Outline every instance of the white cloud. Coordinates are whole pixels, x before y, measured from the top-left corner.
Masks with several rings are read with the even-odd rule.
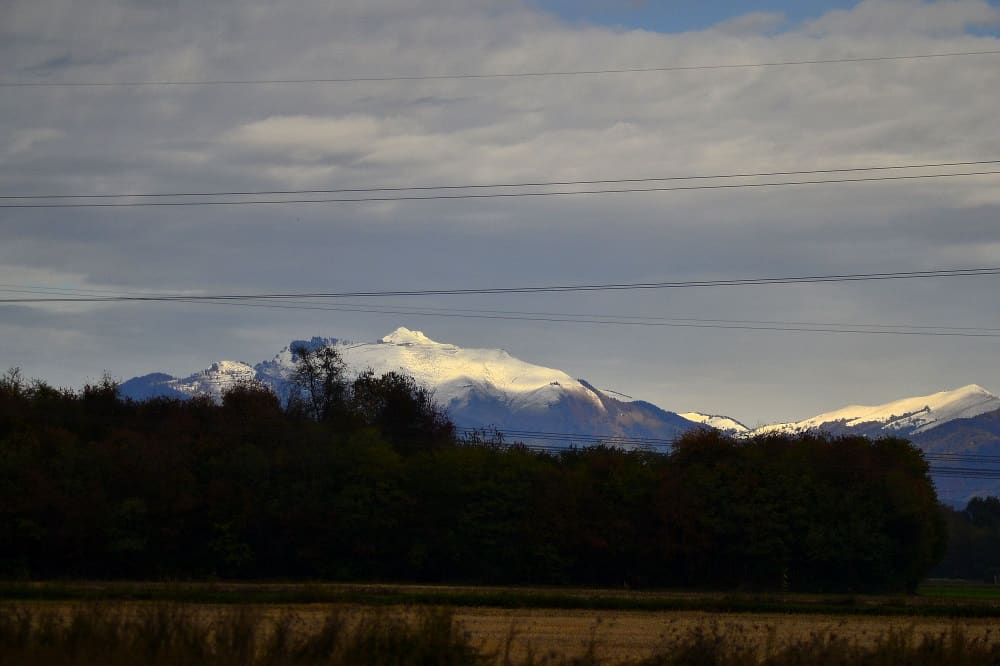
[[[8,158],[14,157],[31,151],[36,145],[61,138],[65,136],[65,132],[51,128],[27,128],[29,129],[18,130],[14,132],[6,148],[5,153]]]
[[[944,0],[933,2],[922,0],[863,0],[854,9],[834,11],[809,23],[805,30],[811,35],[828,37],[839,36],[854,38],[874,35],[884,38],[890,35],[925,36],[931,37],[960,36],[970,27],[980,27],[1000,24],[1000,9],[983,0]]]
[[[5,94],[0,116],[0,189],[5,192],[185,192],[630,178],[984,159],[1000,156],[995,110],[1000,107],[1000,58],[965,58],[593,76],[302,85],[17,90]],[[13,281],[32,282],[41,274],[78,276],[81,283],[144,289],[297,290],[656,279],[865,271],[981,264],[995,254],[995,238],[974,236],[1000,205],[996,176],[965,180],[616,196],[378,205],[0,212],[0,264],[18,266]],[[671,34],[568,25],[517,2],[448,0],[269,3],[262,0],[168,3],[102,0],[85,8],[68,0],[12,1],[0,9],[0,77],[93,80],[303,78],[567,70],[739,63],[999,49],[998,39],[967,32],[998,21],[1000,9],[979,1],[910,2],[874,0],[775,33],[779,15],[752,13],[697,33]],[[805,381],[826,372],[834,391],[849,392],[850,381],[836,379],[836,355],[912,369],[879,381],[910,381],[914,391],[939,389],[936,376],[919,377],[925,351],[901,343],[896,351],[827,339],[665,337],[650,332],[574,329],[570,336],[513,324],[452,322],[435,336],[472,345],[494,344],[542,361],[553,352],[586,374],[587,360],[608,337],[620,341],[622,377],[587,377],[629,392],[629,384],[664,387],[663,373],[709,373],[702,396],[717,392],[721,404],[699,404],[681,396],[685,380],[651,397],[671,408],[674,397],[691,409],[731,410],[748,421],[785,415],[759,412],[763,398],[748,398],[751,382]],[[713,317],[799,318],[843,315],[875,321],[894,315],[929,320],[995,316],[997,307],[962,313],[946,296],[909,314],[901,290],[858,289],[836,296],[818,287],[805,293],[616,295],[616,300],[510,301],[509,309],[569,308]],[[109,358],[129,347],[118,329],[179,348],[207,344],[221,355],[254,359],[272,349],[223,347],[230,334],[250,328],[305,334],[382,335],[397,322],[232,308],[155,315],[148,310],[108,309],[102,324]],[[957,370],[939,384],[988,383],[988,378],[957,375],[974,365],[962,351],[946,351]],[[809,390],[781,399],[808,414]],[[657,366],[631,351],[663,344]],[[95,326],[94,321],[66,319],[36,326]],[[984,374],[1000,372],[1000,359],[985,361]],[[989,300],[985,282],[966,286]],[[18,362],[0,353],[0,367]]]
[[[226,133],[223,140],[242,146],[265,149],[275,152],[290,152],[303,161],[315,161],[328,156],[347,155],[364,152],[379,134],[379,120],[368,116],[353,114],[344,117],[332,118],[301,116],[278,116],[245,124]]]
[[[728,34],[742,36],[748,36],[772,33],[787,23],[787,17],[781,12],[756,11],[731,18],[713,25],[712,29]]]

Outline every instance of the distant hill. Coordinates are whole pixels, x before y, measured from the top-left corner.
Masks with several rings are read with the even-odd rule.
[[[737,437],[771,433],[827,432],[833,434],[893,435],[908,438],[930,455],[935,468],[956,468],[936,475],[935,479],[942,501],[961,506],[974,494],[1000,494],[1000,480],[987,470],[1000,469],[1000,397],[975,384],[952,390],[870,406],[852,405],[797,422],[773,424],[752,430],[728,416],[700,412],[674,413],[650,403],[601,389],[558,370],[520,360],[499,349],[468,349],[432,340],[420,332],[401,327],[373,343],[318,337],[290,343],[269,360],[253,364],[223,360],[183,378],[157,372],[123,382],[121,394],[141,401],[155,396],[184,397],[203,395],[218,399],[227,388],[248,380],[261,381],[286,398],[295,361],[292,349],[302,345],[312,348],[332,345],[341,353],[352,376],[370,368],[377,372],[402,371],[433,391],[436,399],[460,428],[495,428],[507,433],[507,439],[552,447],[592,444],[596,438],[626,438],[624,445],[665,450],[673,439],[693,427],[712,427]],[[940,458],[943,454],[977,456],[973,458]],[[995,464],[983,456],[997,456]]]
[[[455,345],[433,341],[420,332],[400,328],[373,343],[359,343],[333,338],[318,338],[292,342],[271,359],[252,366],[243,362],[222,361],[191,375],[179,378],[160,373],[133,378],[121,385],[122,394],[138,400],[160,395],[171,397],[205,395],[218,399],[227,388],[252,379],[269,385],[281,396],[286,396],[295,361],[292,350],[300,345],[314,348],[331,344],[340,352],[353,376],[369,368],[379,373],[395,370],[404,372],[434,391],[435,398],[447,411],[458,426],[470,428],[493,427],[509,433],[523,433],[515,438],[557,447],[592,443],[592,435],[658,440],[648,445],[664,448],[670,440],[699,424],[646,402],[622,400],[562,371],[522,361],[499,349],[464,349]],[[534,437],[529,433],[545,433]]]
[[[926,453],[932,455],[931,463],[938,471],[934,479],[941,500],[962,507],[972,496],[1000,493],[1000,471],[993,475],[990,470],[1000,470],[1000,397],[977,385],[973,384],[956,389],[923,396],[907,398],[872,406],[852,405],[798,422],[769,425],[756,429],[752,433],[823,431],[835,434],[862,434],[873,437],[890,435],[908,438]]]

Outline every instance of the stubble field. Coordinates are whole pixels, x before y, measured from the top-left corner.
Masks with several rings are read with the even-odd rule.
[[[996,617],[1000,600],[994,587],[940,582],[914,597],[853,597],[818,595],[770,596],[688,592],[636,592],[619,590],[397,586],[62,583],[0,586],[0,659],[17,657],[18,663],[47,663],[61,644],[76,656],[60,663],[88,665],[87,636],[98,646],[120,641],[122,652],[144,654],[148,663],[192,663],[170,651],[200,645],[200,663],[267,663],[397,663],[378,651],[379,640],[405,655],[450,644],[458,657],[440,663],[658,664],[691,663],[684,655],[717,664],[804,663],[827,654],[841,663],[995,663],[1000,657],[1000,623]],[[344,658],[314,662],[304,658],[312,644]],[[31,662],[29,646],[32,640],[50,650]],[[291,600],[312,593],[313,601]],[[359,656],[350,650],[377,650]],[[163,659],[150,657],[161,649]]]

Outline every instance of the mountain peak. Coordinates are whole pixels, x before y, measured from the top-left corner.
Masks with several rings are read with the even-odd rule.
[[[928,395],[905,398],[878,405],[852,405],[795,423],[777,424],[756,429],[758,433],[773,432],[799,432],[817,429],[828,429],[832,425],[838,428],[857,428],[889,431],[905,435],[922,433],[953,420],[974,417],[1000,408],[1000,397],[975,383],[959,388],[935,393]]]
[[[708,414],[697,412],[688,412],[686,413],[680,413],[679,416],[693,422],[709,426],[730,434],[741,435],[749,433],[751,429],[736,420],[726,416],[713,414]]]
[[[994,398],[999,397],[978,384],[970,384],[946,393],[957,395],[972,395],[976,394]]]
[[[379,342],[387,344],[407,345],[418,344],[432,344],[435,342],[427,337],[423,332],[409,329],[405,327],[400,327],[380,339]]]

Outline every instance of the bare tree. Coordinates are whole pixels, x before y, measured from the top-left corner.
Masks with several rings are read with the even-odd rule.
[[[291,400],[301,405],[309,416],[317,421],[329,421],[346,410],[348,385],[345,379],[346,366],[341,356],[333,346],[312,347],[300,343],[291,349],[296,366],[291,378],[293,386]]]

